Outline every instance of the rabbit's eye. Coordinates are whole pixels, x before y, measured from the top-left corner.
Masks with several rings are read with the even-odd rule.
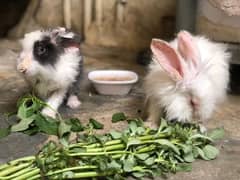
[[[46,47],[40,45],[39,47],[38,45],[37,52],[40,56],[41,55],[45,54],[47,51]]]
[[[47,44],[45,44],[41,42],[39,42],[39,41],[35,43],[34,46],[34,54],[37,56],[42,57],[47,55],[48,51],[48,49]]]

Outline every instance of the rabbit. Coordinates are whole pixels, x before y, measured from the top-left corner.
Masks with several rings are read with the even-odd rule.
[[[25,34],[24,38],[20,41],[22,46],[22,50],[17,61],[17,69],[23,76],[33,89],[37,96],[38,96],[46,101],[46,103],[52,108],[46,107],[42,110],[42,114],[50,117],[55,118],[58,107],[64,102],[65,98],[69,107],[74,109],[79,107],[81,103],[77,96],[79,88],[79,83],[83,69],[83,57],[80,51],[80,44],[81,40],[80,36],[62,27],[57,27],[59,28],[44,30],[38,30]]]
[[[210,118],[217,105],[225,99],[229,81],[229,63],[231,55],[227,50],[227,46],[223,44],[213,42],[206,38],[201,36],[194,36],[186,31],[180,31],[175,39],[169,43],[159,39],[152,39],[151,48],[153,55],[151,64],[149,66],[149,71],[144,80],[144,85],[143,85],[146,95],[146,101],[148,117],[147,120],[155,124],[160,122],[160,117],[164,116],[169,121],[176,121],[184,123],[188,123],[192,121],[204,122]]]

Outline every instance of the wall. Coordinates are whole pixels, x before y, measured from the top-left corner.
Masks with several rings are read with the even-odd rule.
[[[96,17],[92,21],[88,27],[85,27],[85,31],[86,41],[90,44],[94,44],[108,46],[116,46],[124,48],[133,49],[140,49],[148,46],[150,42],[153,37],[169,38],[173,36],[174,32],[175,24],[175,12],[176,4],[174,0],[166,0],[162,1],[156,0],[129,0],[125,5],[112,0],[103,0],[103,13],[100,21]]]
[[[50,0],[35,0],[30,3],[23,19],[9,34],[10,37],[20,38],[25,33],[41,27],[45,28],[59,26],[66,26],[83,35],[87,44],[124,48],[132,50],[136,50],[148,47],[152,37],[169,38],[173,37],[175,25],[176,0]]]
[[[213,0],[205,1],[207,0],[203,1],[199,1],[198,5],[198,9],[196,23],[196,29],[197,33],[206,35],[207,36],[214,40],[219,41],[230,42],[239,43],[240,41],[240,20],[239,22],[240,16],[240,1],[232,0],[231,1],[227,0]]]

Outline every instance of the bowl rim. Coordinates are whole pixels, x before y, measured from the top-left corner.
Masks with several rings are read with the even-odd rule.
[[[94,70],[89,72],[88,75],[88,79],[92,82],[98,84],[120,84],[118,85],[123,84],[132,84],[137,82],[138,81],[138,77],[137,73],[133,72],[135,71],[125,70],[117,70],[111,69],[113,70]],[[135,78],[131,80],[121,81],[108,81],[100,80],[96,80],[93,78],[92,77],[93,74],[98,73],[104,73],[106,72],[116,72],[127,73],[131,73],[134,77]]]

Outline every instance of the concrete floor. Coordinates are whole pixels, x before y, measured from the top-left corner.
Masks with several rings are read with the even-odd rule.
[[[125,123],[111,124],[111,115],[115,112],[123,111],[130,116],[138,116],[143,104],[144,95],[141,86],[142,79],[146,71],[145,67],[136,63],[136,57],[135,53],[112,49],[105,49],[94,47],[90,47],[83,45],[82,50],[86,57],[85,62],[84,79],[81,85],[81,89],[79,96],[83,104],[78,110],[70,110],[64,106],[60,107],[60,112],[65,116],[74,117],[78,117],[81,121],[85,122],[91,117],[103,122],[105,126],[104,132],[114,129],[119,129],[124,128]],[[184,173],[178,173],[174,175],[170,174],[168,179],[173,180],[180,180],[184,179],[193,180],[200,180],[204,178],[206,180],[240,180],[240,122],[239,118],[240,112],[240,96],[235,96],[229,95],[224,104],[219,107],[207,125],[207,128],[225,127],[226,135],[225,139],[217,143],[221,152],[217,159],[209,162],[202,161],[200,160],[194,163],[192,172]],[[6,126],[3,116],[4,113],[14,111],[16,102],[19,97],[29,90],[22,78],[17,73],[15,69],[15,61],[20,48],[16,41],[2,40],[0,42],[0,127]],[[136,71],[140,76],[140,80],[135,86],[130,94],[126,96],[103,96],[97,95],[91,87],[86,77],[88,72],[95,69],[111,69],[126,69]],[[39,148],[49,137],[41,134],[30,137],[22,134],[15,133],[5,138],[0,140],[0,164],[12,159],[36,153]]]

